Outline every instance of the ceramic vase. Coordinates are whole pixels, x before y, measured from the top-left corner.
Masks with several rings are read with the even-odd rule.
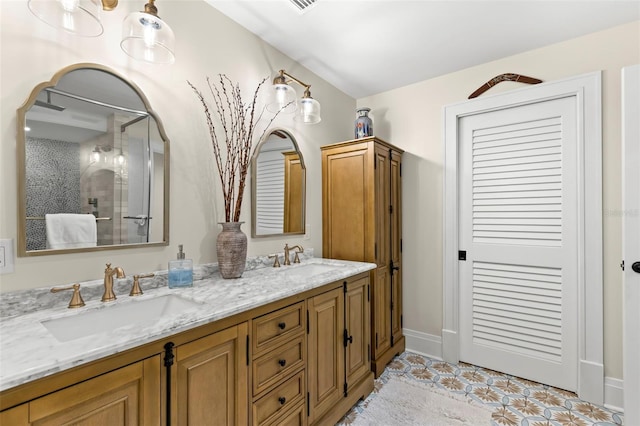
[[[358,108],[356,111],[357,118],[355,122],[355,138],[357,139],[366,137],[373,136],[373,126],[372,119],[368,115],[370,108],[364,107],[362,108]]]
[[[247,237],[240,228],[243,222],[221,222],[222,230],[218,235],[216,243],[216,247],[219,270],[222,277],[226,279],[240,278],[245,269],[247,254]]]

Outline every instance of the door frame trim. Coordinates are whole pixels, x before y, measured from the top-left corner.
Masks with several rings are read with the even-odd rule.
[[[640,199],[634,190],[640,177],[640,172],[634,160],[640,157],[640,148],[637,143],[640,138],[640,126],[637,120],[637,115],[640,110],[640,98],[637,94],[640,87],[640,63],[622,68],[621,76],[622,112],[621,124],[622,134],[622,215],[623,219],[622,230],[622,252],[625,263],[625,269],[622,275],[623,293],[623,371],[624,384],[623,401],[625,420],[628,424],[637,424],[640,420],[640,408],[636,402],[640,393],[640,369],[634,357],[640,352],[640,343],[636,336],[640,335],[640,319],[636,305],[639,296],[640,288],[631,288],[640,283],[640,281],[631,268],[632,263],[637,260],[640,253],[640,244],[637,239],[627,237],[640,234],[640,220],[637,215],[640,210]]]
[[[601,71],[585,74],[445,106],[443,110],[444,145],[443,264],[443,309],[442,354],[445,361],[457,363],[459,359],[459,317],[458,252],[458,124],[462,117],[543,101],[566,97],[576,97],[578,150],[577,172],[582,178],[578,183],[578,321],[578,394],[581,399],[601,405],[604,401],[603,327],[602,192],[602,126]]]

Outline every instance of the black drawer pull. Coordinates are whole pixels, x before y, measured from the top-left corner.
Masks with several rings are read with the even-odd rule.
[[[280,322],[279,324],[278,322],[278,327],[282,330],[284,330],[286,327],[286,323],[284,322]]]
[[[280,366],[284,367],[286,364],[286,360],[284,359],[280,359],[278,362]]]
[[[286,403],[286,398],[284,397],[279,397],[278,400],[282,406],[283,405]]]

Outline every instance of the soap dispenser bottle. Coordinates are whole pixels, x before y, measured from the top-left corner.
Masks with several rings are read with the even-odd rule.
[[[176,260],[172,260],[168,262],[168,284],[169,288],[178,288],[191,287],[193,284],[193,263],[191,259],[185,259],[185,254],[183,251],[183,245],[179,245],[179,250]]]

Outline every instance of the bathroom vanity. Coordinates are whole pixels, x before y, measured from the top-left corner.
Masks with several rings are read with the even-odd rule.
[[[116,291],[117,301],[104,303],[92,298],[81,309],[67,309],[59,304],[33,312],[22,312],[0,321],[0,423],[13,425],[79,423],[85,424],[196,425],[306,425],[335,423],[360,399],[373,390],[373,374],[370,370],[370,291],[369,272],[375,264],[311,258],[303,263],[281,268],[263,267],[246,271],[241,279],[224,280],[216,273],[195,281],[193,287],[173,290],[161,285],[149,291],[143,280],[144,295],[135,297]]]

